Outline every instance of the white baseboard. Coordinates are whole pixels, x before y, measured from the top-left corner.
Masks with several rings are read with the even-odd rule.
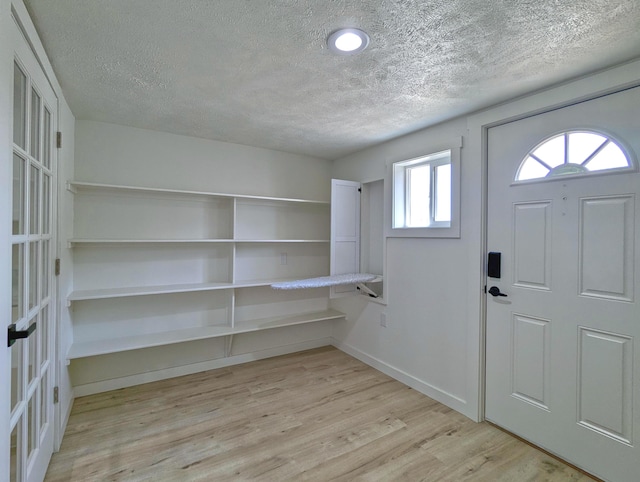
[[[268,358],[331,345],[331,338],[327,337],[314,340],[276,347],[251,353],[236,355],[198,363],[176,367],[140,374],[81,385],[74,386],[74,397],[80,397],[152,382],[191,374]]]
[[[365,353],[350,345],[332,338],[331,344],[338,349],[389,376],[435,400],[461,413],[476,422],[477,415],[468,404],[465,400],[444,391],[417,378],[378,359]]]

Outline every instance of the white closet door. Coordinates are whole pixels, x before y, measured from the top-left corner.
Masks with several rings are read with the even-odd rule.
[[[336,179],[332,179],[331,214],[331,236],[330,275],[356,273],[360,272],[360,202],[361,184],[357,182]],[[355,285],[334,286],[331,290],[331,298],[356,293]]]
[[[53,214],[54,188],[56,184],[56,151],[53,145],[57,116],[57,99],[37,60],[18,26],[14,22],[12,34],[15,52],[14,72],[12,173],[10,189],[12,193],[11,252],[11,309],[4,312],[11,322],[11,368],[6,383],[3,372],[3,385],[10,385],[9,408],[2,416],[9,419],[9,433],[1,435],[10,439],[8,479],[0,472],[0,480],[28,482],[43,480],[53,449],[53,399],[54,365],[53,342],[55,331],[55,290],[53,273],[56,220]]]

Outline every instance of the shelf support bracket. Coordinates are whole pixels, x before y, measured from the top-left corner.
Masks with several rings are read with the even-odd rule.
[[[367,287],[365,284],[361,283],[356,283],[356,288],[363,294],[373,298],[378,298],[379,296],[376,292]]]
[[[231,356],[232,349],[233,343],[233,338],[234,336],[235,335],[231,334],[226,337],[225,338],[225,357],[227,357]]]

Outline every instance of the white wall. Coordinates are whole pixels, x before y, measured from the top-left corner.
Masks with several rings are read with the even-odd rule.
[[[76,125],[76,179],[84,181],[208,191],[236,194],[248,194],[315,199],[330,201],[330,163],[324,160],[266,149],[163,133],[103,123],[81,120]]]
[[[486,171],[485,134],[487,127],[598,96],[605,93],[640,84],[640,61],[635,61],[494,107],[467,117],[454,120],[396,139],[335,161],[332,177],[358,181],[368,181],[384,177],[386,162],[407,159],[431,152],[429,147],[459,136],[463,137],[461,164],[461,239],[388,239],[384,288],[387,307],[369,302],[364,297],[346,298],[331,301],[334,307],[349,314],[347,324],[335,324],[333,335],[335,345],[475,420],[482,420],[483,408],[482,378],[483,374],[484,274],[485,236],[484,232]],[[386,313],[387,328],[380,327],[380,313]]]
[[[326,201],[330,200],[330,161],[270,150],[90,121],[78,120],[76,124],[75,179],[82,181],[226,193],[314,199]],[[233,357],[224,359],[224,339],[210,339],[75,360],[71,364],[72,379],[78,395],[209,369],[259,358],[330,344],[331,322],[321,322],[307,325],[234,336]]]
[[[386,306],[366,301],[365,297],[337,299],[331,303],[334,307],[348,314],[348,324],[335,324],[333,335],[337,346],[472,418],[477,418],[477,341],[469,338],[469,324],[479,322],[478,306],[481,292],[480,213],[480,159],[463,148],[461,165],[462,203],[461,239],[410,238],[388,238],[386,246],[386,267],[384,285]],[[388,162],[408,159],[429,153],[443,142],[452,141],[467,134],[466,119],[457,119],[383,144],[335,161],[332,173],[333,177],[364,182],[382,178],[386,175],[386,166]],[[382,312],[386,314],[387,327],[379,325]]]

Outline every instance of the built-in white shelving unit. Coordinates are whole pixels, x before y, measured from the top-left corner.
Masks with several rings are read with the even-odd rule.
[[[328,289],[317,289],[294,293],[272,290],[269,285],[277,281],[327,275],[329,270],[330,202],[314,200],[220,193],[69,181],[66,187],[75,194],[74,235],[68,242],[74,253],[74,289],[66,298],[73,312],[74,341],[67,358],[74,359],[215,337],[228,337],[226,355],[231,354],[232,335],[342,318],[343,314],[329,308]]]

